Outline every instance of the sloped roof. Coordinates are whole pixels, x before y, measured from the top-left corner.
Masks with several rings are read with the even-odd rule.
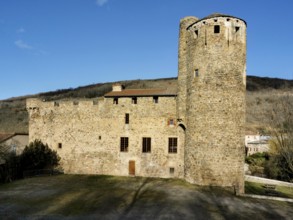
[[[0,143],[1,143],[7,140],[15,135],[14,133],[0,133]]]
[[[0,143],[1,143],[17,135],[29,135],[26,133],[0,133]]]
[[[124,89],[126,90],[118,91],[112,91],[104,95],[106,97],[139,97],[156,96],[177,96],[176,91],[173,90],[175,89]]]

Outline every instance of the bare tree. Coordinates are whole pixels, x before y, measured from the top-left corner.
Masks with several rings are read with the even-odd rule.
[[[282,179],[291,180],[293,179],[293,95],[287,95],[280,98],[277,104],[273,107],[272,112],[268,112],[269,130],[270,134],[272,137],[270,143],[272,159],[270,165],[274,165],[278,166],[278,172],[277,176]]]

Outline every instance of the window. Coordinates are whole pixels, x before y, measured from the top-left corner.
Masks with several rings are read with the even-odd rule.
[[[129,138],[127,137],[121,137],[120,140],[120,151],[123,152],[128,152]]]
[[[214,28],[214,33],[220,33],[220,26],[219,25],[215,25]]]
[[[177,138],[169,138],[168,151],[170,153],[177,153]]]
[[[137,97],[132,97],[132,104],[137,104]]]
[[[168,121],[168,125],[175,125],[175,123],[174,119],[169,119]]]
[[[170,167],[169,169],[169,173],[172,174],[174,174],[175,170],[174,167]]]
[[[143,138],[142,147],[142,152],[145,153],[150,153],[151,151],[151,138],[147,137],[145,137]]]
[[[159,97],[158,96],[154,96],[153,98],[153,102],[157,104],[159,99]]]
[[[129,113],[126,113],[125,116],[125,124],[129,124]]]
[[[195,32],[196,39],[198,36],[198,30],[193,31]]]
[[[113,104],[118,104],[118,98],[114,98],[113,100]]]
[[[99,136],[99,140],[101,140],[101,136]]]
[[[199,71],[200,70],[196,69],[194,71],[194,77],[198,77],[199,75]]]
[[[237,33],[240,29],[239,25],[238,27],[237,25],[235,28],[235,33]]]
[[[58,143],[58,148],[61,149],[62,147],[62,143]]]

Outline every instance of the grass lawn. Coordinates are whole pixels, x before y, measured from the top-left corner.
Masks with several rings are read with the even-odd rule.
[[[245,193],[248,194],[264,195],[267,196],[268,194],[274,196],[282,197],[285,198],[289,198],[293,199],[293,187],[277,186],[276,186],[275,190],[271,193],[266,190],[263,183],[247,182],[245,182]]]
[[[215,187],[202,187],[190,184],[182,180],[174,179],[147,178],[137,177],[121,177],[94,175],[59,175],[57,176],[37,177],[20,180],[8,184],[0,185],[0,219],[19,219],[23,218],[62,219],[66,218],[73,219],[89,218],[92,219],[256,219],[290,219],[293,215],[293,204],[284,202],[254,199],[250,198],[236,197],[231,189]]]

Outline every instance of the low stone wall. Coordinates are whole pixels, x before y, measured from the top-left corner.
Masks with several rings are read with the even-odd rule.
[[[239,196],[246,197],[260,199],[265,199],[272,200],[281,201],[293,203],[293,199],[285,198],[276,197],[268,196],[259,195],[247,194],[242,194]]]
[[[246,175],[245,176],[245,181],[252,182],[262,183],[265,184],[272,184],[276,185],[289,187],[293,187],[293,183],[286,182],[275,180],[263,178],[254,176]]]

